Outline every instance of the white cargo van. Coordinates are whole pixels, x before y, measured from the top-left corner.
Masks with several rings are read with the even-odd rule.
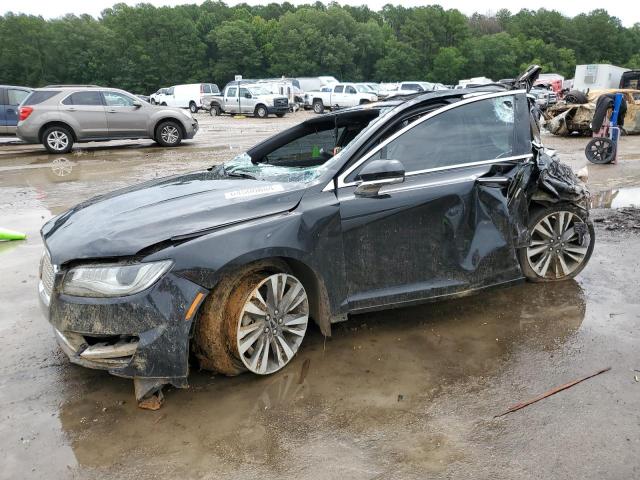
[[[165,97],[165,101],[168,106],[183,108],[189,108],[192,113],[196,113],[200,109],[204,108],[203,99],[206,96],[219,94],[220,90],[216,84],[208,83],[198,83],[196,84],[190,84],[176,85],[169,88]]]

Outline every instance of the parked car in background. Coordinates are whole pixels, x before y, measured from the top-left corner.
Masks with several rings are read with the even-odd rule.
[[[626,89],[606,89],[604,90],[591,90],[582,98],[573,91],[567,94],[563,100],[548,108],[544,113],[545,127],[550,133],[560,136],[568,136],[575,132],[584,135],[592,135],[591,125],[596,111],[597,100],[601,95],[621,93],[626,101],[627,110],[623,120],[623,126],[620,117],[617,123],[623,127],[625,132],[630,135],[640,134],[640,90]]]
[[[394,95],[404,95],[424,92],[435,91],[435,84],[430,82],[410,81],[408,82],[401,82],[398,86],[398,88]]]
[[[195,84],[190,84],[176,85],[169,88],[166,93],[166,105],[171,107],[188,108],[193,113],[205,108],[203,101],[206,96],[219,94],[220,90],[216,84],[206,83],[199,83]]]
[[[327,109],[345,108],[378,101],[377,95],[361,84],[351,83],[337,83],[327,90],[326,86],[323,91],[309,92],[305,94],[305,104],[310,104],[315,113],[321,114]]]
[[[42,143],[50,153],[68,153],[75,142],[101,141],[119,139],[135,139],[148,138],[153,139],[162,146],[177,146],[184,139],[192,139],[198,130],[198,123],[188,111],[176,108],[153,106],[128,92],[114,88],[71,86],[50,86],[32,91],[22,103],[19,110],[19,121],[16,132],[18,137],[29,143]]]
[[[166,101],[167,95],[169,88],[160,88],[160,89],[155,92],[156,93],[151,94],[149,98],[149,102],[153,105],[167,105]]]
[[[386,98],[392,96],[397,92],[399,85],[398,83],[380,83],[379,85],[379,89],[378,94],[380,98]]]
[[[556,104],[558,100],[557,95],[555,91],[542,85],[537,85],[532,88],[530,92],[536,99],[536,104],[541,110],[545,110],[547,108]]]
[[[145,95],[141,94],[136,94],[135,96],[141,100],[142,100],[145,102],[150,103],[150,96]]]
[[[204,98],[205,107],[213,117],[224,113],[233,114],[250,114],[260,118],[265,118],[274,113],[277,117],[284,117],[289,110],[289,103],[286,96],[272,93],[259,84],[248,84],[241,83],[237,84],[227,84],[222,95],[211,95]]]
[[[4,85],[0,85],[0,135],[14,135],[16,131],[16,127],[18,122],[18,111],[20,103],[31,93],[32,89],[28,87]]]

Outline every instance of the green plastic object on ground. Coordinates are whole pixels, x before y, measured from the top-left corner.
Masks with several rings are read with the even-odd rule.
[[[21,240],[27,239],[26,238],[26,234],[6,229],[0,228],[0,241]]]

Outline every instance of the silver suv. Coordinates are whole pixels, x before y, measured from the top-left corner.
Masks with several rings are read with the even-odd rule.
[[[198,123],[187,110],[162,106],[154,106],[123,90],[93,86],[48,86],[34,91],[21,103],[16,134],[21,139],[29,143],[42,143],[50,153],[68,153],[75,142],[149,138],[166,147],[177,146],[184,139],[192,139],[198,130]]]

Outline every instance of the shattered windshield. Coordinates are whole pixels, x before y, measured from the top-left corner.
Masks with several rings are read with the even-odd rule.
[[[326,171],[329,165],[328,163],[307,167],[280,166],[263,163],[253,163],[251,158],[247,153],[243,153],[220,166],[219,173],[225,177],[234,177],[286,183],[293,182],[309,183],[318,177]]]

